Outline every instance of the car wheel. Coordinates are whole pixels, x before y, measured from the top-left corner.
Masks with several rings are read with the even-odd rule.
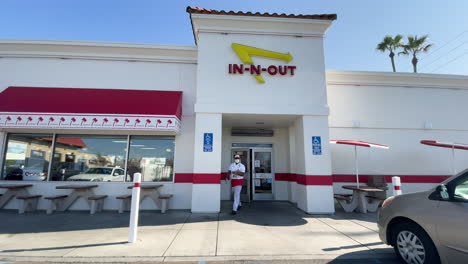
[[[395,252],[401,260],[409,264],[441,264],[440,259],[435,246],[431,239],[421,227],[413,223],[405,222],[397,225],[392,233],[393,245]]]

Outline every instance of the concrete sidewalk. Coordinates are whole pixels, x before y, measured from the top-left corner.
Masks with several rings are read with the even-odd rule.
[[[88,262],[130,262],[143,261],[154,262],[185,261],[282,260],[324,260],[318,263],[353,263],[345,261],[360,260],[355,263],[397,263],[392,249],[382,244],[378,238],[375,214],[350,214],[338,211],[335,215],[317,216],[308,215],[285,202],[257,202],[245,206],[237,216],[230,216],[229,203],[223,203],[222,214],[192,214],[187,211],[168,211],[167,215],[159,212],[142,212],[140,215],[139,242],[134,244],[127,244],[128,224],[129,215],[106,212],[94,215],[84,212],[71,212],[46,215],[42,212],[19,215],[13,211],[0,211],[0,260],[7,261]],[[385,262],[364,262],[379,259]]]

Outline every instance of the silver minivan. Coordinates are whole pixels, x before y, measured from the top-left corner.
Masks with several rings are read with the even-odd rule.
[[[460,264],[468,262],[468,169],[446,180],[438,186],[428,191],[389,197],[383,203],[380,209],[378,218],[379,236],[383,242],[393,246],[398,257],[407,263],[423,264],[442,263]]]

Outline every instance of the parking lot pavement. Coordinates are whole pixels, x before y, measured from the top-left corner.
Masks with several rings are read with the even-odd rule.
[[[140,213],[138,242],[134,244],[126,244],[127,238],[129,215],[107,212],[91,215],[85,212],[70,212],[47,215],[43,212],[20,215],[13,211],[0,211],[0,261],[95,262],[149,262],[153,263],[177,261],[192,263],[203,261],[207,263],[372,263],[397,263],[392,249],[379,241],[377,231],[375,214],[353,214],[338,212],[333,215],[307,215],[287,202],[257,202],[244,205],[242,210],[235,216],[230,215],[230,203],[223,203],[221,214],[192,214],[188,211],[172,210],[165,214],[152,211],[144,211]]]

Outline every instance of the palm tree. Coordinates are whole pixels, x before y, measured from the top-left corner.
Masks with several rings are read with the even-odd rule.
[[[388,50],[390,52],[389,56],[391,60],[393,72],[396,72],[396,69],[394,59],[396,49],[400,48],[402,45],[401,39],[402,41],[403,36],[398,34],[393,39],[393,37],[389,35],[385,36],[382,42],[378,44],[376,49],[382,52],[384,52]]]
[[[417,66],[418,60],[417,55],[421,52],[426,52],[435,44],[431,43],[427,44],[426,42],[429,35],[425,35],[419,38],[416,36],[411,36],[411,35],[407,37],[408,42],[402,46],[404,50],[398,54],[402,54],[407,55],[412,55],[413,57],[411,62],[412,62],[414,73],[417,73]]]

